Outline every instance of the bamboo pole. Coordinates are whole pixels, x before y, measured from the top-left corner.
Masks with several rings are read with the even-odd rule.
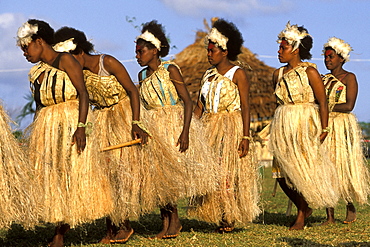
[[[120,148],[124,147],[129,146],[140,143],[141,141],[140,137],[139,139],[137,139],[123,143],[116,145],[106,147],[101,150],[103,151],[107,151]]]

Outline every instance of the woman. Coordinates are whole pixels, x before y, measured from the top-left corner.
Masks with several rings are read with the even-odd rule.
[[[34,122],[30,128],[29,146],[28,155],[30,163],[35,170],[34,178],[42,191],[38,196],[39,207],[43,207],[38,218],[42,221],[58,224],[51,246],[63,246],[64,235],[70,228],[82,223],[89,222],[102,217],[110,213],[112,209],[112,200],[110,196],[109,183],[97,160],[98,151],[94,141],[94,134],[90,132],[91,125],[88,121],[88,96],[83,79],[82,67],[70,54],[55,52],[52,47],[54,40],[54,31],[45,21],[30,19],[19,28],[18,32],[17,43],[21,48],[26,59],[32,63],[40,62],[32,68],[29,74],[34,97],[37,104],[37,112]],[[87,142],[86,133],[90,135]]]
[[[278,58],[281,63],[287,64],[273,72],[273,80],[276,85],[275,92],[278,104],[270,129],[270,148],[274,157],[274,165],[278,172],[274,174],[284,192],[296,206],[298,210],[297,219],[290,225],[290,230],[302,230],[304,226],[304,220],[312,214],[312,209],[308,206],[317,207],[322,207],[336,204],[339,194],[331,188],[335,185],[334,171],[330,161],[325,161],[326,155],[321,145],[330,130],[328,126],[328,108],[325,93],[325,89],[315,64],[301,61],[311,58],[310,50],[314,41],[305,28],[292,25],[288,22],[285,29],[278,36],[279,47]]]
[[[85,83],[89,94],[90,102],[94,107],[95,124],[95,128],[98,132],[98,139],[101,149],[108,146],[120,144],[128,141],[132,138],[140,138],[143,145],[147,140],[147,134],[140,128],[141,124],[139,120],[140,112],[140,104],[139,93],[136,87],[133,83],[125,68],[118,60],[107,54],[92,55],[93,50],[93,44],[87,40],[85,34],[78,30],[68,27],[64,27],[55,32],[55,50],[69,52],[73,55],[84,69]],[[137,146],[134,146],[105,152],[101,154],[103,159],[107,161],[105,165],[108,169],[112,186],[115,204],[114,209],[107,221],[107,235],[99,242],[104,243],[126,242],[133,232],[128,219],[131,216],[138,216],[140,211],[140,205],[136,191],[140,183],[138,179],[139,172],[140,151]]]
[[[351,223],[356,221],[356,210],[353,201],[356,200],[359,204],[367,203],[367,198],[369,194],[369,173],[366,160],[363,154],[361,144],[361,130],[357,122],[355,115],[351,112],[355,106],[358,90],[358,85],[355,74],[347,71],[343,69],[343,65],[349,61],[351,46],[340,39],[332,36],[324,46],[324,61],[326,68],[331,72],[323,76],[324,85],[326,89],[329,107],[329,128],[331,129],[325,143],[330,151],[332,161],[335,165],[339,182],[339,187],[340,195],[347,203],[346,218],[344,223]],[[325,224],[335,223],[334,212],[334,208],[327,208],[327,221],[322,224]]]
[[[218,186],[217,191],[195,199],[192,203],[194,207],[190,212],[205,221],[220,224],[216,231],[221,233],[233,231],[235,223],[249,223],[261,212],[258,206],[259,199],[257,162],[250,132],[250,102],[249,98],[250,84],[245,71],[232,63],[241,52],[243,41],[241,34],[233,23],[220,19],[214,22],[212,29],[205,38],[208,60],[212,67],[206,71],[202,79],[199,99],[194,114],[200,118],[205,127],[205,133],[203,137],[212,148],[215,155],[219,161],[218,164],[221,174],[217,179]]]
[[[145,67],[138,75],[140,83],[140,96],[144,107],[143,114],[143,120],[153,137],[144,148],[145,156],[151,159],[143,159],[143,182],[141,192],[141,200],[144,212],[149,212],[157,206],[161,206],[161,215],[163,223],[163,229],[154,238],[173,238],[178,236],[182,227],[178,217],[176,203],[178,199],[187,196],[203,194],[214,189],[214,177],[213,167],[208,165],[213,163],[212,157],[207,147],[196,138],[202,135],[202,130],[196,120],[190,125],[192,117],[192,102],[184,82],[179,68],[175,63],[161,61],[159,57],[165,57],[169,51],[169,45],[162,26],[155,21],[144,24],[141,35],[136,38],[136,57],[140,66]]]

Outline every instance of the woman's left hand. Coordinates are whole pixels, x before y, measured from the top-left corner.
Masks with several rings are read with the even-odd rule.
[[[238,150],[239,156],[240,158],[244,157],[248,154],[249,148],[249,140],[245,139],[244,139],[240,142]]]
[[[86,140],[85,127],[77,127],[76,131],[75,132],[72,137],[72,145],[77,144],[77,152],[79,153],[83,152],[86,146]]]
[[[180,146],[179,150],[180,152],[184,152],[188,149],[189,145],[189,134],[184,132],[185,131],[183,131],[180,136],[176,145],[177,146],[181,145]]]
[[[326,138],[328,134],[328,132],[322,132],[320,136],[320,142],[323,143]]]

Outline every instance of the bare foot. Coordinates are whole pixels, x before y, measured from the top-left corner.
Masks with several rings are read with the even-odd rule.
[[[163,208],[161,208],[160,211],[161,211],[162,225],[162,231],[157,234],[156,236],[152,237],[149,238],[151,239],[163,239],[167,232],[168,231],[170,218],[169,213],[170,212]]]
[[[352,203],[348,203],[347,205],[347,209],[346,218],[344,222],[343,223],[347,224],[352,223],[356,221],[356,211],[355,207]]]
[[[291,230],[303,230],[304,228],[304,222],[297,222],[297,221],[288,229]]]
[[[180,221],[178,215],[177,207],[175,206],[174,205],[169,213],[169,226],[167,231],[164,237],[162,238],[175,238],[179,235],[182,228],[181,222]]]
[[[118,232],[114,237],[114,238],[110,240],[110,243],[123,243],[127,242],[130,237],[134,232],[134,231],[131,227],[130,229],[120,230]]]
[[[305,222],[304,222],[306,218],[310,216],[312,213],[312,209],[310,208],[306,208],[308,209],[304,211],[306,212],[300,211],[298,211],[297,217],[294,223],[290,226],[289,230],[303,230],[304,228]]]

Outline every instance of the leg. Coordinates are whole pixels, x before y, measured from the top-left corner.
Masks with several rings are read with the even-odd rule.
[[[70,226],[67,224],[60,224],[56,227],[54,236],[52,242],[47,246],[54,247],[63,247],[64,245],[64,236],[66,232],[70,229]]]
[[[297,217],[289,229],[290,230],[303,230],[304,228],[304,220],[309,217],[312,213],[312,209],[310,208],[302,195],[296,191],[290,188],[286,183],[285,179],[283,178],[278,178],[279,185],[292,202],[296,205],[297,209]]]
[[[169,222],[170,218],[169,211],[165,208],[161,208],[160,210],[161,214],[162,224],[162,231],[155,236],[150,239],[160,239],[164,238],[164,237],[167,232],[169,226]]]
[[[327,221],[321,224],[322,225],[334,224],[335,223],[334,212],[334,208],[326,208],[327,216]]]
[[[120,223],[120,227],[118,231],[114,236],[114,239],[109,242],[111,243],[123,243],[127,242],[130,237],[134,232],[133,228],[131,227],[130,222],[129,220],[124,220],[124,222],[122,223]]]
[[[349,202],[346,207],[347,209],[345,222],[344,220],[345,225],[346,224],[352,223],[356,221],[356,210],[354,205],[352,204],[354,203]]]
[[[116,231],[116,227],[112,222],[109,217],[106,218],[106,223],[107,231],[106,236],[98,243],[105,244],[109,244],[110,242],[110,240],[112,240]]]
[[[179,219],[178,214],[177,206],[176,205],[172,206],[173,205],[168,204],[166,208],[168,209],[169,213],[169,226],[165,236],[162,238],[176,238],[179,234],[182,228],[182,226]]]

